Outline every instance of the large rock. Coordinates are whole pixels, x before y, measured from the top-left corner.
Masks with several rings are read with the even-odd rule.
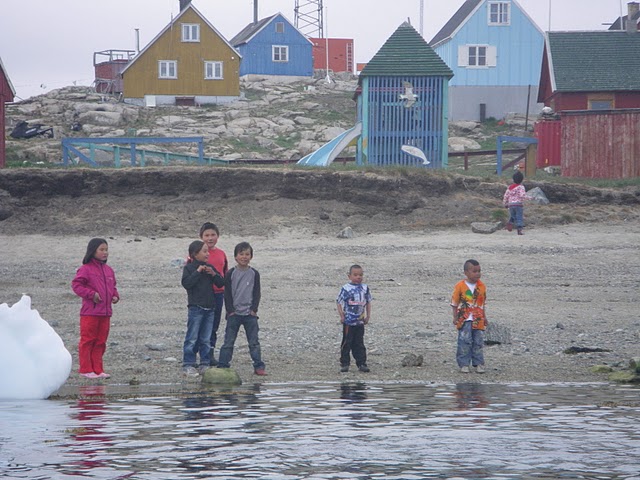
[[[354,233],[351,227],[345,227],[342,231],[338,233],[337,238],[339,238],[350,239],[354,237]]]
[[[409,353],[404,357],[402,361],[402,365],[403,367],[407,367],[422,366],[423,362],[423,357],[422,355],[418,355],[411,353]]]
[[[210,368],[205,370],[202,376],[202,382],[206,384],[217,385],[239,385],[243,383],[238,373],[234,370],[230,368]]]
[[[482,234],[491,234],[502,228],[502,222],[474,222],[471,224],[472,232]]]
[[[450,122],[449,125],[450,127],[458,129],[465,133],[470,133],[481,126],[478,122],[470,121],[458,121],[454,122]]]
[[[450,151],[457,152],[461,152],[467,150],[478,150],[482,147],[479,143],[472,139],[464,137],[448,137],[448,146]]]
[[[96,111],[89,111],[79,115],[78,122],[82,124],[90,124],[104,126],[116,126],[120,124],[123,120],[122,114],[118,112]]]
[[[634,372],[628,371],[618,371],[611,373],[608,377],[610,381],[620,383],[640,383],[640,376]]]
[[[487,345],[510,344],[511,342],[511,333],[508,327],[493,321],[490,321],[485,333],[484,343]]]
[[[531,202],[540,205],[548,205],[550,202],[540,187],[536,187],[527,192]]]

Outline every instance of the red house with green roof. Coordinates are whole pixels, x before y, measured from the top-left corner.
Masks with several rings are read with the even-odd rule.
[[[555,119],[538,122],[535,128],[539,140],[537,166],[559,165],[563,176],[590,178],[625,178],[640,177],[640,78],[640,33],[634,27],[626,31],[594,31],[548,32],[546,36],[538,99],[558,114]],[[546,158],[545,152],[554,152]]]
[[[362,133],[358,140],[357,163],[381,166],[396,165],[436,168],[446,167],[448,155],[448,123],[447,119],[448,83],[454,73],[411,25],[405,22],[393,33],[360,73],[358,87],[355,94],[358,119],[362,126]]]
[[[5,103],[13,102],[15,94],[15,90],[7,74],[1,59],[0,60],[0,168],[4,168],[6,163],[5,120]]]
[[[547,32],[543,57],[538,100],[558,112],[573,110],[603,110],[633,108],[640,108],[640,32],[610,31],[566,31],[564,32]]]

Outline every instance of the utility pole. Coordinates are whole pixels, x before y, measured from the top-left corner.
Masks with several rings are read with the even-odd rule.
[[[424,37],[424,0],[420,0],[420,15],[419,28],[419,32],[422,37]]]

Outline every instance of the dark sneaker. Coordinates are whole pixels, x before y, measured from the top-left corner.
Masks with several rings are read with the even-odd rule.
[[[259,376],[266,376],[267,374],[264,368],[259,368],[254,370],[254,373]]]
[[[362,372],[366,373],[370,372],[370,370],[368,366],[364,364],[358,367],[359,371]]]
[[[349,371],[349,365],[342,365],[340,371],[341,373],[345,373]]]

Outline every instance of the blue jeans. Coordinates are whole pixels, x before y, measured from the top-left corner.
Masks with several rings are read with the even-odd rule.
[[[214,293],[215,301],[215,307],[214,314],[213,327],[211,335],[211,366],[218,364],[215,360],[214,350],[217,342],[217,332],[221,321],[223,305],[224,301],[224,291],[219,293]]]
[[[456,359],[459,367],[469,366],[470,364],[473,366],[484,365],[483,347],[484,343],[484,330],[472,329],[472,321],[465,321],[462,327],[458,332],[457,350]]]
[[[509,212],[510,216],[509,223],[514,224],[516,228],[521,229],[524,227],[523,218],[523,206],[519,205],[520,206],[509,206]]]
[[[200,358],[200,364],[209,366],[211,361],[211,347],[210,343],[211,333],[213,327],[214,313],[214,309],[207,309],[197,306],[189,306],[187,328],[183,349],[183,366],[196,366],[196,357],[199,352]]]
[[[218,368],[229,368],[233,354],[234,346],[240,327],[244,326],[245,331],[249,348],[249,352],[252,360],[254,369],[263,369],[265,365],[261,358],[261,349],[258,337],[259,328],[258,325],[258,317],[249,315],[230,315],[227,319],[224,342],[221,348],[218,363]]]

